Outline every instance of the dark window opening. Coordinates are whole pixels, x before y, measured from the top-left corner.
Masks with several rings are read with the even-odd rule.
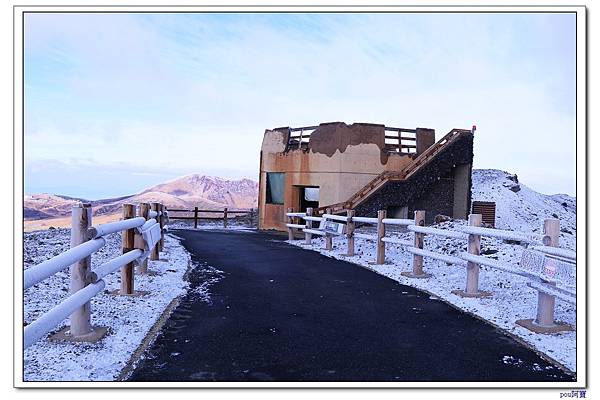
[[[284,204],[284,193],[285,173],[273,172],[269,173],[269,171],[266,175],[266,204]]]

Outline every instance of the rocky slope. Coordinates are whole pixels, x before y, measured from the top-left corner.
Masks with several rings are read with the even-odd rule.
[[[517,175],[494,169],[473,170],[472,200],[492,201],[496,203],[496,228],[528,232],[541,232],[544,219],[549,218],[556,218],[560,219],[561,233],[560,241],[567,247],[575,249],[576,225],[576,198],[565,194],[544,195],[531,189],[518,180]]]

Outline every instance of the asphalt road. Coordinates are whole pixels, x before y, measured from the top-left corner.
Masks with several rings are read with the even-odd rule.
[[[325,257],[316,252],[305,250],[286,244],[283,236],[257,232],[177,231],[198,266],[191,275],[191,290],[172,315],[155,342],[129,378],[133,381],[399,381],[496,381],[566,381],[574,379],[492,326],[459,311],[423,293],[353,264]],[[208,285],[210,301],[203,293]]]

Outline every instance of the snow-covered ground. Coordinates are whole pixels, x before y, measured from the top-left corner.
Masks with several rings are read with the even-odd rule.
[[[537,334],[515,324],[515,320],[535,318],[537,303],[537,291],[528,287],[525,278],[483,266],[481,267],[479,289],[494,293],[491,298],[463,298],[451,293],[452,289],[465,289],[466,268],[427,258],[425,260],[425,271],[433,275],[427,279],[412,279],[402,276],[400,272],[411,271],[412,254],[406,251],[401,246],[386,243],[386,265],[373,265],[376,257],[376,242],[355,238],[356,257],[346,257],[346,239],[342,237],[334,238],[332,251],[324,250],[324,238],[315,237],[312,245],[304,245],[304,240],[291,241],[293,245],[320,252],[327,256],[355,263],[399,282],[425,291],[459,308],[482,318],[518,337],[535,349],[572,371],[576,369],[576,332],[566,332],[549,335]],[[540,233],[544,218],[559,217],[561,225],[560,246],[575,250],[576,238],[575,216],[576,204],[575,198],[565,195],[548,196],[535,192],[520,183],[520,190],[515,192],[509,188],[515,184],[511,175],[498,170],[473,170],[473,199],[496,201],[497,228]],[[524,246],[506,243],[499,239],[482,237],[481,245],[482,255],[515,265],[519,264]],[[466,250],[466,240],[445,238],[429,235],[425,237],[425,249],[449,255],[457,255]],[[576,326],[576,307],[556,299],[555,319]],[[435,228],[457,230],[458,225],[466,225],[466,221],[453,220],[437,224]],[[395,237],[406,240],[413,240],[413,234],[399,228],[385,236]],[[356,231],[375,235],[374,226],[363,226]]]
[[[496,202],[496,228],[527,232],[541,233],[544,219],[549,218],[559,218],[561,230],[560,239],[560,246],[575,250],[576,232],[576,198],[565,194],[546,195],[536,192],[518,181],[518,177],[503,171],[492,169],[475,169],[473,173],[472,200],[492,201]]]
[[[137,297],[119,296],[108,293],[120,287],[120,273],[116,272],[106,277],[106,289],[91,300],[92,325],[109,327],[109,334],[98,343],[65,343],[48,341],[46,336],[24,351],[24,381],[112,381],[117,377],[160,316],[173,299],[185,293],[188,285],[184,275],[190,266],[190,257],[174,236],[166,235],[165,246],[160,258],[168,261],[149,261],[148,269],[157,275],[135,275],[135,289],[150,292],[146,295]],[[69,274],[68,268],[24,291],[24,321],[31,322],[63,300],[68,296]],[[24,267],[28,268],[67,250],[69,246],[70,229],[54,229],[25,234],[24,241],[25,256]],[[121,253],[121,237],[119,233],[107,236],[107,245],[92,256],[92,269]],[[54,332],[69,324],[66,319]]]

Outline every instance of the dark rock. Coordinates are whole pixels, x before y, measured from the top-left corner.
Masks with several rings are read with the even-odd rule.
[[[437,225],[438,224],[443,222],[452,221],[452,217],[445,215],[439,214],[434,217],[434,221]]]
[[[511,174],[513,175],[507,175],[507,179],[508,179],[516,183],[519,183],[518,178],[516,174]]]
[[[557,219],[560,217],[555,213],[553,213],[552,216],[553,217]]]
[[[484,249],[479,253],[482,255],[488,255],[495,254],[499,251],[498,250],[492,249]]]
[[[519,184],[515,184],[513,185],[512,185],[508,188],[512,191],[515,192],[515,193],[520,191],[521,189]]]
[[[521,241],[516,240],[512,240],[508,239],[503,241],[506,242],[504,243],[511,244],[520,245],[521,243]]]
[[[569,230],[565,228],[561,228],[560,231],[564,233],[571,234],[572,234],[572,231]]]

